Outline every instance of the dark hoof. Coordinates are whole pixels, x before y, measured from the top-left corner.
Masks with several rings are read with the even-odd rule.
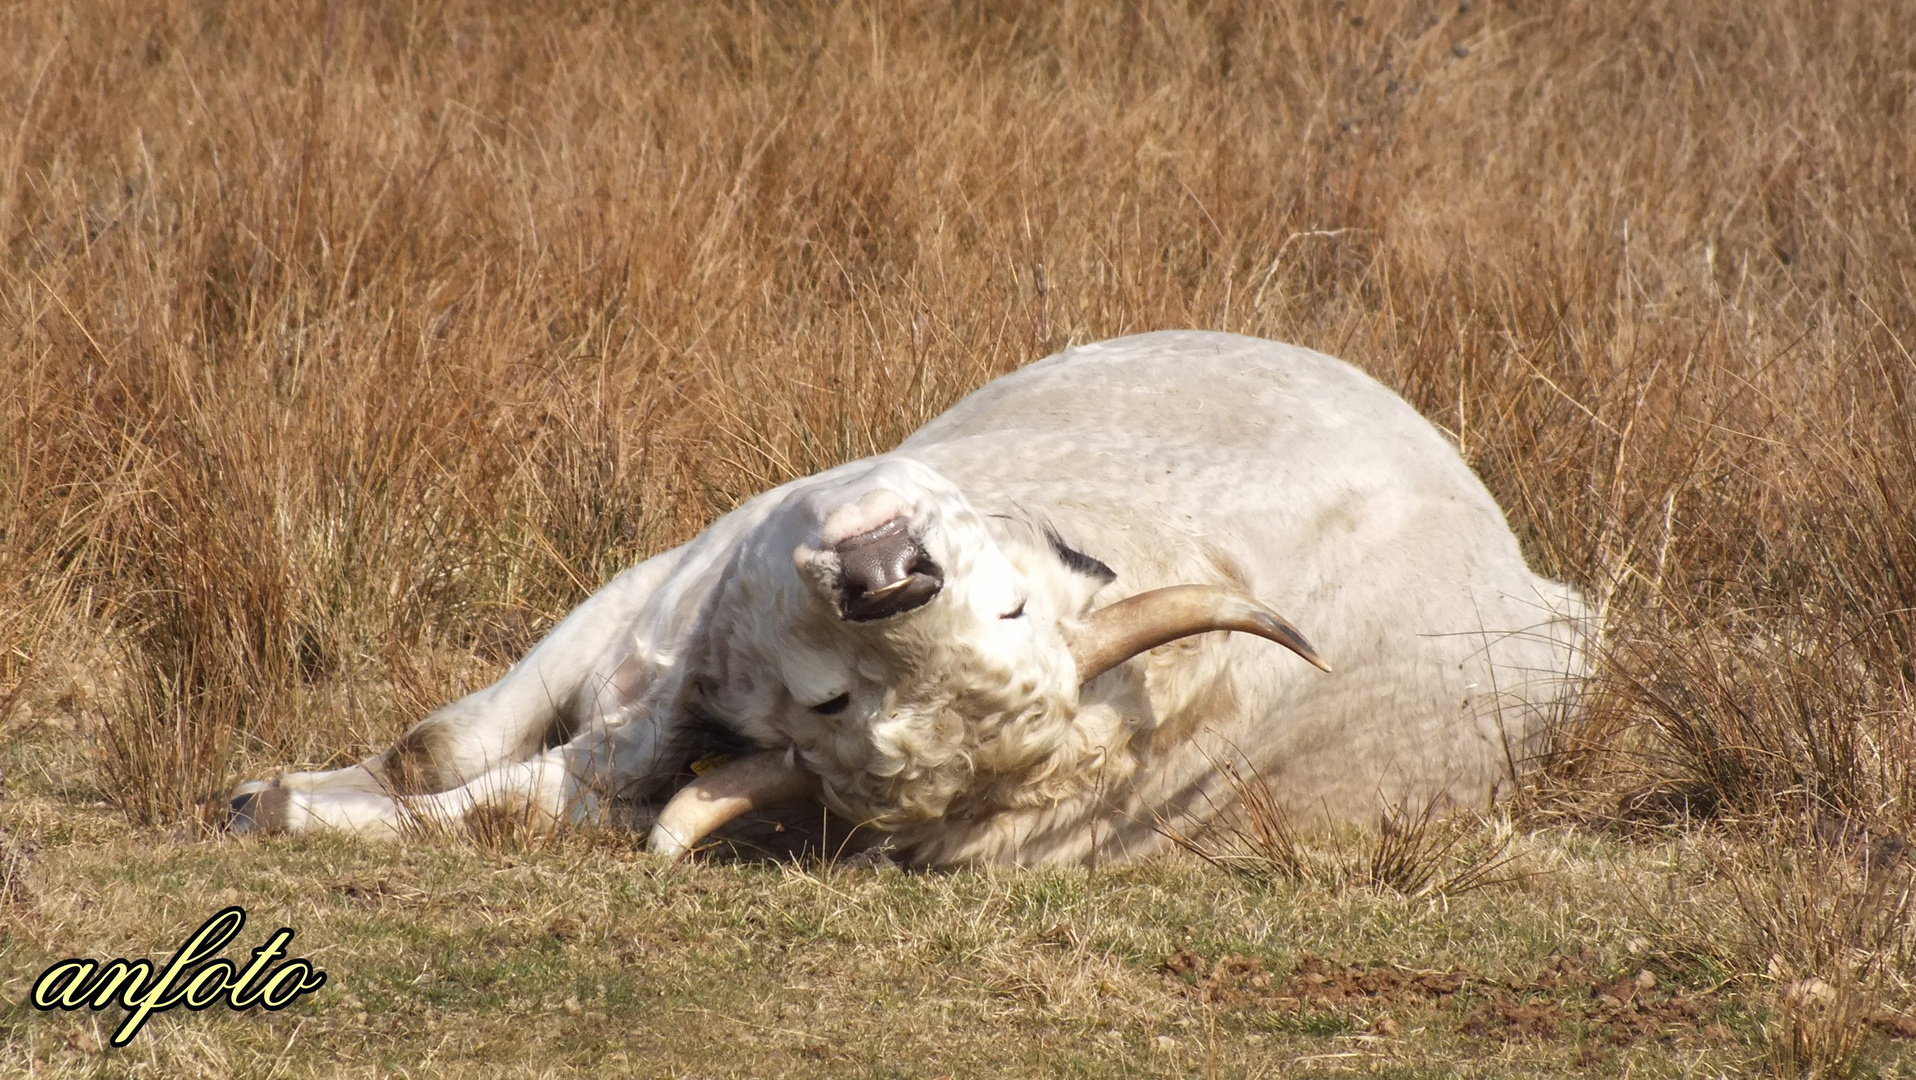
[[[226,824],[228,831],[237,834],[284,831],[289,794],[258,780],[238,785],[229,799],[229,811]]]

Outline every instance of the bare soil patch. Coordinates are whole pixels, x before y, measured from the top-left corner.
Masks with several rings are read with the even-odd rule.
[[[1339,964],[1314,955],[1300,958],[1288,975],[1274,976],[1258,957],[1225,953],[1212,962],[1186,947],[1165,958],[1158,968],[1178,991],[1195,1000],[1224,1007],[1294,1013],[1316,1010],[1441,1010],[1465,1013],[1456,1030],[1473,1037],[1519,1042],[1572,1036],[1624,1047],[1645,1041],[1727,1041],[1732,1033],[1717,1020],[1731,1005],[1714,993],[1666,989],[1647,968],[1606,978],[1591,972],[1592,956],[1551,957],[1532,976],[1491,979],[1469,968],[1422,970],[1396,964]],[[1901,1031],[1897,1021],[1882,1018],[1885,1033]],[[1388,1026],[1401,1026],[1401,1016]]]

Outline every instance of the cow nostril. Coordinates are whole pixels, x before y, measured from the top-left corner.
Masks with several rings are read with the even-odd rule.
[[[904,519],[896,519],[869,532],[844,539],[834,546],[840,562],[839,601],[841,615],[849,621],[860,622],[881,619],[919,608],[936,596],[943,584],[942,570],[910,534]]]
[[[836,715],[843,712],[849,706],[850,700],[849,693],[847,692],[810,707],[813,712],[824,715]]]

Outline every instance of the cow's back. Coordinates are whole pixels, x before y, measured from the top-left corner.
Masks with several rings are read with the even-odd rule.
[[[1549,715],[1575,690],[1585,606],[1575,590],[1532,574],[1495,501],[1448,440],[1396,395],[1347,364],[1299,347],[1220,333],[1166,331],[1066,350],[984,387],[911,437],[896,451],[936,467],[985,511],[1038,516],[1119,573],[1099,603],[1162,585],[1202,580],[1245,588],[1295,621],[1337,670],[1323,675],[1263,641],[1222,633],[1163,647],[1145,661],[1155,736],[1151,762],[1135,781],[1137,806],[1192,805],[1221,796],[1211,758],[1242,753],[1300,811],[1341,819],[1366,816],[1384,799],[1420,799],[1443,792],[1464,803],[1486,799],[1515,761],[1534,750]],[[1150,845],[1157,834],[1142,829],[1112,833],[1109,845]]]

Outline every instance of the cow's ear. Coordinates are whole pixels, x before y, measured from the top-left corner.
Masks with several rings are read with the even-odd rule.
[[[1044,532],[1048,549],[1040,554],[1039,558],[1050,560],[1062,571],[1052,570],[1043,575],[1052,594],[1052,609],[1062,615],[1085,615],[1105,588],[1117,579],[1118,575],[1107,563],[1067,541],[1058,533],[1048,528]]]
[[[681,682],[675,706],[676,712],[696,724],[720,722],[715,705],[716,687],[707,674],[694,672]]]
[[[1051,549],[1063,566],[1074,573],[1093,579],[1100,587],[1116,580],[1117,574],[1103,561],[1069,544],[1055,530],[1047,529],[1045,535]]]

